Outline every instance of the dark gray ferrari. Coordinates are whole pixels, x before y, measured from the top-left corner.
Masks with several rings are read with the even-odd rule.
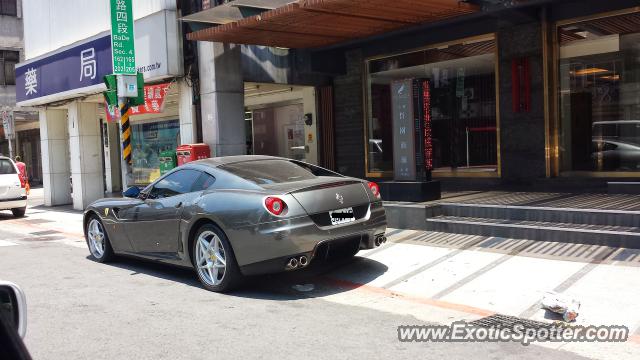
[[[128,255],[195,269],[199,279],[206,289],[221,292],[229,290],[241,283],[243,276],[288,271],[304,268],[312,262],[336,255],[353,256],[361,249],[373,248],[385,242],[386,218],[378,185],[364,180],[348,177],[314,165],[294,160],[264,156],[231,156],[195,161],[172,170],[142,190],[136,187],[128,188],[123,197],[102,199],[89,205],[84,214],[85,237],[92,257],[99,262],[109,261],[115,255]]]

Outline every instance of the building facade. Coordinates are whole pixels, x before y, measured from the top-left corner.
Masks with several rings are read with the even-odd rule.
[[[452,187],[534,185],[540,188],[575,189],[586,186],[604,189],[608,183],[640,178],[640,47],[640,10],[637,1],[616,0],[606,1],[460,1],[434,0],[412,5],[373,1],[365,4],[344,1],[296,3],[277,1],[225,3],[183,18],[191,27],[187,38],[198,41],[200,64],[224,57],[228,67],[240,65],[241,79],[233,75],[235,87],[217,95],[220,99],[235,91],[235,107],[223,109],[231,119],[244,110],[247,127],[248,151],[293,157],[299,156],[349,175],[386,180],[397,179],[409,151],[398,138],[398,106],[404,106],[396,92],[404,85],[427,84],[420,96],[428,96],[429,132],[418,141],[428,140],[428,152],[423,155],[433,177]],[[304,110],[289,114],[288,103],[279,104],[275,97],[292,94],[298,89],[308,89],[309,100],[301,99]],[[412,115],[426,101],[416,98],[410,103]],[[226,73],[218,62],[209,67],[208,73]],[[292,129],[278,118],[297,119]],[[289,148],[304,149],[308,154],[287,153]],[[208,116],[203,108],[203,128]],[[309,112],[313,121],[303,121]],[[200,72],[201,86],[206,81]]]
[[[11,157],[20,156],[27,166],[27,171],[31,184],[37,184],[42,182],[40,159],[40,143],[37,118],[37,113],[28,108],[20,108],[16,107],[15,72],[15,66],[24,56],[22,0],[1,0],[0,5],[0,111],[6,112],[13,120],[13,126],[14,134],[8,138],[5,134],[3,128],[0,128],[0,153]]]
[[[106,105],[102,92],[106,89],[102,77],[112,72],[109,0],[56,2],[34,0],[24,3],[22,11],[24,19],[25,59],[16,65],[15,97],[19,106],[38,109],[42,172],[46,206],[72,204],[75,209],[83,209],[91,202],[109,193],[117,193],[127,186],[148,184],[160,176],[161,151],[176,149],[179,144],[198,142],[192,80],[185,76],[182,31],[178,21],[181,9],[177,1],[153,0],[134,2],[133,10],[136,46],[136,68],[144,75],[146,104],[131,109],[131,128],[132,162],[130,166],[122,162],[121,139],[119,120]],[[79,13],[91,15],[78,17]]]

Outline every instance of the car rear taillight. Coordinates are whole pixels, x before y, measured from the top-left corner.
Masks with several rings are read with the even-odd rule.
[[[376,183],[372,182],[368,182],[368,185],[369,187],[376,199],[380,200],[381,198],[380,190],[378,185]]]
[[[26,188],[26,181],[22,176],[18,175],[20,181],[21,187],[22,188]]]
[[[281,215],[284,211],[286,209],[286,205],[283,200],[280,199],[275,197],[267,197],[265,200],[265,206],[268,211],[274,215]]]

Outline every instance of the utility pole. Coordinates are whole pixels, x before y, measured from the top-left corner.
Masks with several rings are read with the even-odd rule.
[[[109,106],[117,106],[120,113],[120,125],[122,148],[122,172],[123,190],[128,186],[133,185],[131,131],[129,120],[131,106],[144,105],[144,80],[142,74],[137,72],[135,61],[134,23],[132,7],[132,0],[110,0],[113,74],[104,76],[104,80],[107,90],[104,94],[105,100]]]

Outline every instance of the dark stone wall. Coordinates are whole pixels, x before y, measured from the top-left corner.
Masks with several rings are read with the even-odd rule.
[[[546,176],[543,76],[542,39],[540,22],[526,24],[504,26],[499,29],[497,38],[498,43],[500,114],[500,149],[502,178],[504,183],[529,183]],[[529,60],[531,83],[531,104],[529,112],[514,112],[512,94],[512,59],[526,56]]]
[[[364,177],[365,172],[364,133],[364,126],[363,71],[364,59],[363,61],[361,50],[357,49],[346,52],[346,74],[333,77],[334,92],[335,144],[336,170],[345,175],[359,177]]]

